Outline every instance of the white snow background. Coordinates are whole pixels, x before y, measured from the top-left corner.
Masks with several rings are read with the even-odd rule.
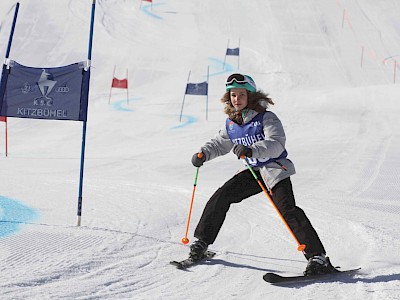
[[[396,0],[254,0],[250,1],[234,0],[157,0],[153,3],[127,0],[98,0],[96,5],[83,193],[82,226],[77,226],[77,206],[82,129],[82,122],[8,118],[9,155],[5,158],[4,123],[0,123],[0,299],[400,299],[400,235],[399,231],[400,157],[400,77],[400,67],[394,61],[400,58],[400,2]],[[187,257],[188,247],[180,242],[184,236],[196,169],[191,165],[191,158],[201,145],[215,135],[226,119],[219,98],[224,94],[224,81],[229,74],[238,71],[251,75],[261,90],[269,93],[276,103],[271,109],[280,117],[286,132],[289,157],[295,164],[298,173],[292,177],[297,204],[304,209],[318,232],[334,265],[344,268],[363,267],[356,277],[287,287],[272,286],[262,280],[263,273],[274,272],[285,275],[302,274],[307,262],[263,193],[232,206],[216,241],[210,248],[218,253],[213,260],[184,271],[175,269],[168,261]],[[86,60],[89,36],[91,0],[22,0],[10,55],[11,59],[30,67],[56,67]],[[244,166],[231,152],[200,167],[189,234],[190,240],[205,203],[215,190]],[[14,10],[14,1],[0,0],[0,58],[5,56]],[[186,96],[181,123],[179,117],[189,72],[192,83],[205,81],[209,67],[209,113],[206,121],[206,96]],[[123,78],[129,70],[129,105],[124,90],[113,89],[109,105],[110,86],[116,64],[116,77]],[[224,57],[226,49],[237,47],[240,39],[240,61],[234,56]]]

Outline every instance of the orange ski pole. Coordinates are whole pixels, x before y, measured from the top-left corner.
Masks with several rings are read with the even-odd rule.
[[[183,244],[187,244],[189,243],[188,234],[190,222],[192,211],[194,199],[197,183],[199,168],[198,166],[196,169],[196,170],[194,183],[193,188],[191,201],[190,206],[187,223],[185,237],[181,240]],[[200,158],[204,155],[202,154],[204,153],[200,152],[196,155]]]
[[[243,162],[252,174],[255,179],[266,195],[267,197],[270,201],[272,205],[275,209],[281,219],[288,230],[297,243],[298,245],[297,250],[300,251],[304,251],[306,247],[306,245],[305,244],[301,244],[291,229],[275,204],[271,196],[266,189],[254,171],[249,164],[246,157],[245,156],[241,156]]]

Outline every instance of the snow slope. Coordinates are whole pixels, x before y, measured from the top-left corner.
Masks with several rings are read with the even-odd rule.
[[[0,123],[0,294],[2,299],[388,299],[400,299],[399,217],[400,163],[399,78],[395,83],[395,60],[400,58],[400,3],[395,0],[315,0],[191,1],[165,0],[152,3],[127,0],[98,0],[96,7],[83,196],[82,226],[76,227],[76,218],[82,127],[81,122],[37,120],[8,118],[9,156],[4,155],[4,123]],[[302,273],[307,262],[262,193],[232,206],[217,240],[210,248],[219,254],[211,261],[183,273],[167,264],[170,260],[186,257],[189,248],[179,242],[184,235],[195,171],[189,160],[199,147],[217,132],[225,118],[219,99],[224,91],[224,80],[230,73],[238,71],[237,57],[223,57],[227,47],[235,48],[240,43],[240,72],[251,74],[259,87],[270,94],[276,104],[272,109],[281,119],[286,130],[289,155],[296,165],[297,175],[292,177],[297,202],[306,212],[318,232],[333,263],[344,268],[362,266],[362,272],[354,278],[287,287],[275,287],[262,282],[262,275],[269,271],[290,275]],[[54,67],[86,60],[91,1],[65,0],[22,0],[10,57],[22,64],[35,67]],[[200,169],[189,237],[193,242],[193,231],[207,200],[215,190],[243,166],[232,153],[207,163]],[[1,0],[0,5],[0,57],[4,57],[14,10],[15,1]],[[187,95],[181,123],[179,117],[189,71],[191,83],[206,80],[209,67],[208,121],[205,97]],[[127,105],[125,91],[114,89],[109,103],[110,84],[115,65],[117,78],[123,78],[128,67],[130,91]]]

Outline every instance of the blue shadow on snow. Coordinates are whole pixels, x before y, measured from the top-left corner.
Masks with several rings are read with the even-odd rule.
[[[32,221],[40,217],[37,211],[25,205],[18,201],[14,200],[1,196],[0,197],[0,239],[15,233],[20,230],[20,225],[24,223]]]
[[[143,6],[142,10],[148,15],[154,18],[162,20],[161,19],[163,18],[149,11],[149,9],[151,9],[153,7],[157,6],[164,5],[164,3],[158,3],[156,4],[151,5],[153,4],[151,4]]]
[[[219,59],[211,57],[210,57],[207,59],[211,62],[212,62],[211,68],[213,69],[222,70],[217,72],[211,72],[213,73],[209,74],[210,77],[215,76],[216,76],[227,73],[232,73],[235,71],[237,71],[237,68],[233,67],[231,64],[225,63],[225,66],[223,61]]]
[[[193,117],[194,116],[182,115],[183,122],[178,125],[175,126],[170,129],[178,129],[184,127],[185,127],[196,122],[197,122],[197,118]]]
[[[115,110],[129,112],[133,111],[133,109],[131,109],[124,106],[126,105],[130,105],[127,102],[127,100],[120,100],[115,102],[112,105]],[[139,100],[142,98],[130,98],[132,99],[127,99],[130,101]]]

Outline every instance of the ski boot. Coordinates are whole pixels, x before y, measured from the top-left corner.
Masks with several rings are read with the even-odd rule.
[[[321,255],[316,255],[310,258],[306,267],[306,270],[303,272],[304,276],[309,276],[325,274],[337,272],[340,272],[334,267],[333,267],[329,259],[329,257],[327,257],[323,254],[319,254]]]
[[[190,250],[189,257],[195,260],[202,259],[204,256],[208,248],[208,244],[207,243],[200,239],[191,244],[190,246]]]

